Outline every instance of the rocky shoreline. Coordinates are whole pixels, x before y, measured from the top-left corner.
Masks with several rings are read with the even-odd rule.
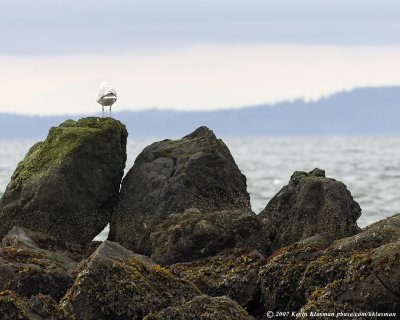
[[[268,319],[272,317],[309,319],[315,316],[330,319],[332,314],[343,319],[374,319],[386,313],[400,313],[400,215],[396,215],[361,229],[356,225],[362,210],[344,184],[326,176],[324,170],[316,169],[309,172],[294,172],[288,183],[268,203],[263,211],[257,214],[252,211],[245,177],[240,171],[226,145],[206,127],[201,127],[181,139],[156,142],[145,148],[122,180],[126,157],[127,130],[123,124],[111,118],[85,118],[78,121],[67,120],[58,127],[50,129],[47,139],[34,145],[17,167],[0,202],[0,319]],[[109,222],[110,226],[109,239],[101,243],[92,240]]]

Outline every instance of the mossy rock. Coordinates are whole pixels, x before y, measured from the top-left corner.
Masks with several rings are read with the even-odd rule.
[[[117,199],[126,159],[126,148],[127,132],[125,126],[118,121],[110,118],[92,118],[83,118],[78,121],[67,120],[58,127],[51,128],[45,141],[35,144],[29,151],[24,160],[19,163],[3,196],[0,201],[0,237],[4,236],[13,226],[21,226],[33,231],[48,233],[60,239],[81,243],[88,243],[99,233],[104,229],[108,222]]]
[[[173,320],[177,319],[184,320],[250,320],[251,318],[244,309],[240,307],[237,303],[227,297],[211,297],[203,295],[195,297],[193,300],[182,304],[177,304],[165,309],[158,313],[152,313],[144,318],[143,320]]]
[[[119,203],[111,221],[109,239],[120,243],[127,248],[142,254],[151,255],[152,251],[150,235],[156,225],[165,220],[169,215],[182,212],[190,208],[197,208],[202,212],[211,212],[225,210],[244,210],[251,211],[249,194],[246,189],[246,179],[237,166],[229,150],[222,140],[218,139],[211,130],[205,127],[200,127],[192,133],[178,140],[166,140],[154,143],[144,149],[136,159],[134,164],[125,177],[122,183]]]
[[[356,222],[361,214],[361,208],[343,183],[334,179],[326,177],[324,171],[316,168],[310,172],[306,172],[298,171],[293,174],[288,184],[281,189],[269,202],[265,208],[258,216],[264,220],[269,230],[269,237],[271,244],[271,249],[270,253],[282,247],[287,246],[301,240],[323,232],[328,232],[338,239],[356,234],[360,230]]]
[[[117,320],[128,319],[141,319],[151,312],[157,312],[175,303],[183,303],[190,300],[201,293],[193,284],[185,280],[177,279],[167,270],[156,264],[147,257],[135,254],[116,243],[105,241],[81,267],[73,285],[62,300],[61,304],[66,313],[77,320],[104,319],[113,319]]]

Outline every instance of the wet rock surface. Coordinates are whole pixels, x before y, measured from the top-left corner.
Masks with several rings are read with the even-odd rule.
[[[190,208],[196,208],[204,212],[209,212],[238,209],[251,211],[249,194],[246,189],[246,178],[240,171],[224,142],[217,138],[212,131],[205,127],[200,127],[192,133],[178,140],[166,140],[154,143],[144,149],[140,154],[122,182],[119,205],[111,222],[109,240],[116,241],[138,253],[151,255],[152,251],[150,235],[154,227],[170,215],[174,213],[178,213]]]
[[[85,118],[78,121],[67,120],[57,127],[51,128],[45,141],[35,144],[29,151],[24,160],[19,163],[0,201],[0,237],[4,236],[13,226],[20,226],[35,231],[44,232],[60,239],[81,243],[89,243],[108,223],[117,198],[125,164],[127,131],[123,124],[111,118]]]
[[[324,232],[331,232],[336,239],[353,235],[359,231],[356,221],[361,216],[361,208],[354,200],[344,184],[334,179],[325,177],[325,171],[317,168],[310,172],[304,172],[298,171],[293,174],[288,185],[284,186],[269,202],[266,207],[258,216],[265,221],[269,229],[269,236],[271,243],[271,253],[277,249],[294,243],[302,239]]]
[[[171,215],[160,224],[156,226],[150,236],[153,252],[151,256],[152,259],[162,264],[169,264],[179,262],[191,261],[214,255],[223,250],[235,247],[247,247],[256,248],[262,251],[266,251],[268,247],[265,226],[255,214],[251,212],[244,212],[240,210],[230,211],[226,210],[222,211],[207,213],[203,213],[196,209],[188,209],[185,212]]]

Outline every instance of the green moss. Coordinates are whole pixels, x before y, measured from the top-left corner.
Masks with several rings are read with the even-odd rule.
[[[124,126],[119,122],[109,118],[95,118],[85,118],[78,121],[68,120],[58,127],[51,128],[45,141],[35,144],[29,151],[24,160],[19,163],[13,175],[12,179],[13,183],[17,185],[22,180],[40,179],[42,177],[47,175],[51,168],[60,164],[66,165],[76,149],[88,142],[92,142],[100,137],[107,139],[107,135],[111,132],[122,132],[126,130]]]
[[[300,183],[305,184],[312,184],[320,182],[322,183],[323,182],[330,178],[325,177],[325,173],[324,171],[317,168],[309,172],[299,171],[295,171],[291,177],[289,184],[294,185],[296,185]]]
[[[292,176],[290,180],[289,184],[293,184],[296,185],[300,183],[303,184],[308,184],[321,182],[322,183],[328,179],[330,178],[310,175],[309,173],[305,172],[295,172]]]

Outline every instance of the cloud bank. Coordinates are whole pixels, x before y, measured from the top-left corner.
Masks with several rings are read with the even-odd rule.
[[[116,88],[119,97],[114,110],[140,110],[153,107],[183,110],[209,110],[277,102],[282,100],[299,98],[314,99],[339,91],[361,86],[395,85],[400,83],[400,46],[353,46],[349,47],[320,45],[246,44],[204,44],[160,50],[150,53],[145,52],[114,54],[85,54],[46,56],[22,56],[4,55],[0,56],[0,82],[2,86],[2,94],[0,98],[0,112],[47,115],[52,114],[90,114],[98,112],[99,108],[94,99],[99,83],[103,81],[109,82]]]

